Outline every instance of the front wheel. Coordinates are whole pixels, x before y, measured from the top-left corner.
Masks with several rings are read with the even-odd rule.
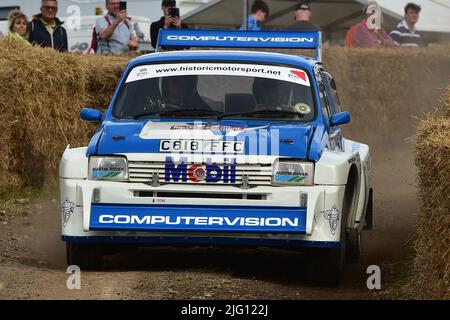
[[[346,251],[346,243],[345,228],[342,227],[346,224],[341,222],[341,230],[340,243],[338,248],[328,248],[315,250],[310,254],[307,265],[308,267],[308,279],[314,284],[329,286],[338,286],[344,274]]]
[[[361,250],[362,232],[356,229],[353,229],[348,231],[347,236],[347,261],[351,263],[358,263],[360,258],[361,252]]]
[[[353,199],[352,196],[353,188],[347,188],[344,197],[341,217],[340,218],[340,237],[339,246],[336,248],[326,248],[313,251],[309,258],[307,266],[308,266],[308,278],[315,284],[330,286],[335,286],[339,285],[344,273],[348,245],[347,244],[347,220]]]

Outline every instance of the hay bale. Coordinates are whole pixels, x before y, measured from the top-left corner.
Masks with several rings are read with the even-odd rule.
[[[2,133],[0,141],[0,170],[6,173],[6,178],[0,182],[0,192],[12,187],[40,187],[55,180],[59,160],[63,151],[68,144],[75,146],[86,145],[95,127],[79,120],[79,112],[83,107],[90,106],[105,107],[107,101],[111,96],[121,70],[128,59],[123,58],[107,59],[103,57],[89,58],[67,54],[61,54],[53,50],[27,46],[13,39],[0,42],[0,77],[2,84],[0,95],[0,129]]]
[[[442,100],[443,109],[444,109],[446,116],[450,118],[450,87],[448,87]]]
[[[417,224],[417,239],[415,245],[416,255],[414,263],[413,275],[409,287],[414,292],[416,297],[430,299],[450,299],[450,293],[450,117],[441,117],[434,115],[428,115],[419,125],[417,134],[414,139],[416,144],[416,164],[418,168],[419,201],[420,207]],[[450,105],[449,87],[446,94],[445,106]]]
[[[6,166],[6,170],[15,182],[20,181],[25,185],[41,186],[44,180],[45,166],[50,165],[54,170],[56,157],[60,154],[59,143],[69,143],[74,131],[80,133],[78,126],[87,127],[83,124],[79,125],[73,121],[62,126],[61,119],[67,118],[69,114],[80,108],[79,104],[83,99],[82,94],[86,79],[81,75],[82,71],[71,56],[58,54],[52,50],[28,48],[16,40],[5,40],[0,46],[0,77],[2,84],[2,89],[0,95],[0,123],[4,140],[2,145],[1,160],[2,169]],[[77,134],[76,139],[81,139]]]
[[[108,57],[102,56],[82,56],[78,61],[84,64],[84,69],[86,72],[88,85],[86,88],[86,107],[94,108],[103,110],[107,109],[111,100],[119,78],[125,66],[130,59],[129,57],[116,57],[112,56]]]
[[[415,118],[422,118],[423,114],[434,111],[433,107],[450,81],[450,46],[437,46],[432,49],[426,48],[396,48],[387,50],[373,49],[359,49],[339,48],[339,50],[324,51],[325,66],[335,77],[343,107],[352,114],[352,122],[343,129],[356,133],[357,135],[350,134],[349,138],[365,141],[372,146],[387,148],[404,144],[405,139],[414,134],[417,123]],[[397,127],[396,134],[391,134],[394,123]]]

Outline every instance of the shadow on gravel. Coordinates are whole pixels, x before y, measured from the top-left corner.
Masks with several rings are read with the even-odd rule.
[[[129,271],[176,272],[184,271],[204,273],[227,274],[235,278],[265,281],[285,285],[293,285],[312,286],[306,275],[306,255],[299,252],[285,250],[265,249],[232,249],[210,248],[190,248],[186,249],[172,248],[140,248],[139,251],[119,254],[105,257],[105,263],[106,271],[115,272]],[[352,270],[355,266],[359,269],[358,265],[348,265],[347,271]]]

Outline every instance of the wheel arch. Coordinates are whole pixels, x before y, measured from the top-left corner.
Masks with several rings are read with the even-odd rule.
[[[344,201],[348,201],[349,208],[349,212],[343,213],[348,215],[346,220],[347,222],[347,229],[353,229],[355,220],[357,215],[358,209],[359,198],[361,186],[361,176],[360,172],[361,168],[359,168],[354,162],[349,169],[346,187],[344,195]]]
[[[75,148],[71,149],[69,145],[65,151],[60,161],[59,168],[59,177],[67,179],[86,179],[88,174],[88,159],[86,155],[87,147],[79,148]]]
[[[366,196],[364,191],[367,183],[361,157],[358,151],[356,150],[351,153],[340,153],[329,151],[325,151],[320,160],[316,163],[315,178],[314,180],[316,185],[330,185],[351,186],[351,190],[346,188],[347,192],[351,194],[351,210],[347,217],[347,228],[355,229],[359,229],[362,218],[365,205]]]

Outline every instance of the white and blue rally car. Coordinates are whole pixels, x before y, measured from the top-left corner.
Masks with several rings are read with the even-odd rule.
[[[87,148],[65,149],[60,165],[60,180],[62,211],[62,237],[67,245],[68,264],[88,268],[100,268],[105,250],[124,244],[151,245],[217,245],[258,246],[303,249],[310,254],[306,260],[312,277],[323,283],[337,283],[341,277],[346,260],[357,260],[360,253],[362,231],[372,226],[372,194],[370,184],[370,159],[368,146],[344,138],[340,127],[350,121],[350,114],[341,110],[336,85],[331,75],[321,65],[321,33],[176,30],[161,30],[158,48],[188,47],[316,49],[316,58],[281,53],[226,50],[171,50],[138,57],[130,62],[124,71],[110,105],[105,113],[92,109],[82,109],[81,119],[101,123]]]

